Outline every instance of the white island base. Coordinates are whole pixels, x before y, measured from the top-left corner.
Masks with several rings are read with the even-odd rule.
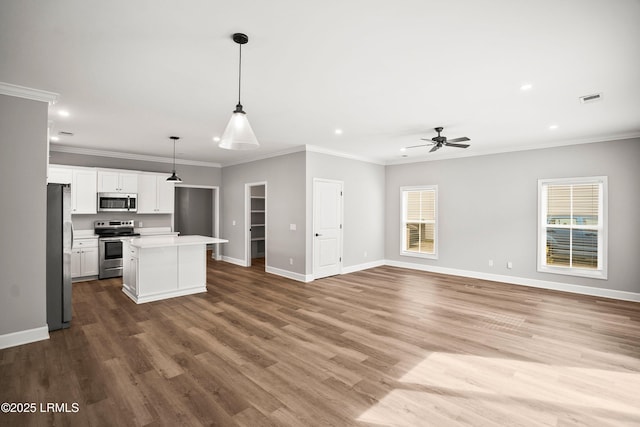
[[[228,243],[227,240],[203,236],[155,236],[135,238],[123,243],[123,292],[131,299],[138,304],[197,293],[206,292],[206,244]]]

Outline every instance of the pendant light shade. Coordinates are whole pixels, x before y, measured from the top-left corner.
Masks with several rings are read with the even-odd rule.
[[[172,174],[166,181],[177,183],[181,183],[183,181],[176,175],[175,160],[175,147],[176,141],[180,138],[176,136],[171,136],[170,139],[173,140],[173,167]]]
[[[250,125],[240,100],[241,88],[241,53],[242,45],[248,43],[248,37],[244,34],[236,32],[233,36],[233,40],[238,44],[240,49],[239,58],[238,102],[230,120],[225,129],[218,147],[226,149],[237,150],[245,150],[258,148],[259,144],[255,135]]]

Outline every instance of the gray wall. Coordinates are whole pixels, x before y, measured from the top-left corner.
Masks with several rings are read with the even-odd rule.
[[[313,178],[319,178],[343,181],[344,203],[343,210],[344,214],[343,233],[343,267],[349,267],[376,261],[384,260],[385,196],[385,166],[308,151],[306,155],[306,169],[307,185],[306,189],[307,217],[307,228],[306,251],[308,255],[306,261],[306,274],[312,274],[313,270],[312,248],[313,244]]]
[[[640,138],[628,140],[605,142],[457,159],[388,166],[386,176],[386,259],[456,269],[640,293],[640,226],[636,217],[640,207]],[[537,180],[541,178],[595,176],[608,175],[609,216],[608,241],[609,254],[608,281],[537,272],[536,246],[537,226]],[[437,184],[439,189],[439,260],[431,260],[400,256],[400,186]],[[506,268],[507,261],[513,261],[513,269]],[[494,268],[488,266],[488,259],[494,259]]]
[[[229,239],[229,243],[223,244],[223,254],[232,258],[245,260],[245,184],[267,181],[267,226],[266,239],[267,251],[266,258],[267,266],[301,274],[305,273],[305,152],[298,152],[290,154],[223,168],[222,172],[221,205],[221,238]],[[289,229],[289,224],[296,224],[296,232]],[[288,261],[291,257],[294,261],[292,266]],[[234,220],[236,225],[231,225]]]
[[[47,103],[0,95],[0,190],[0,199],[3,203],[0,215],[0,232],[1,240],[0,267],[0,335],[46,326],[46,209],[47,120],[48,108]]]
[[[180,232],[181,235],[194,235],[213,236],[213,223],[214,219],[213,210],[213,194],[214,190],[210,189],[200,188],[176,187],[175,190],[174,227],[174,231]]]

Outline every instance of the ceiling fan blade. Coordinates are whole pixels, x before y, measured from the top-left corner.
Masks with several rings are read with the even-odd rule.
[[[417,145],[405,147],[405,148],[409,149],[410,148],[414,148],[425,147],[430,145],[432,144],[420,144],[422,145]]]
[[[446,142],[447,147],[448,146],[462,148],[466,148],[470,146],[469,144],[458,144],[454,143]]]
[[[471,140],[467,137],[459,137],[461,138],[448,139],[447,142],[460,142],[469,141]]]
[[[428,152],[433,152],[439,149],[441,147],[437,145],[436,145]]]

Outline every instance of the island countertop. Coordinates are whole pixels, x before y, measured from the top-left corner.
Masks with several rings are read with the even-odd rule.
[[[201,245],[223,243],[227,243],[229,240],[197,235],[186,235],[184,236],[144,236],[131,239],[129,243],[132,247],[141,248],[168,247],[194,245]]]

